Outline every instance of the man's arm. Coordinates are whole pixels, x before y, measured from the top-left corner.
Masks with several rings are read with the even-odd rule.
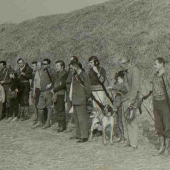
[[[2,94],[2,103],[6,102],[5,101],[5,92],[3,86],[1,84],[0,89],[0,90]]]
[[[68,77],[68,73],[67,73],[61,78],[60,82],[60,86],[57,87],[53,89],[54,93],[55,93],[61,90],[66,89],[66,81]]]
[[[140,72],[136,67],[134,70],[133,68],[132,77],[132,83],[130,89],[130,90],[125,96],[124,98],[123,96],[122,102],[127,101],[125,100],[129,100],[129,103],[132,104],[135,102],[138,92],[140,88],[140,83],[141,77]]]
[[[99,70],[99,74],[97,74],[98,77],[100,82],[102,83],[105,82],[106,76],[106,72],[104,68],[101,68],[101,70]]]
[[[84,74],[84,84],[85,92],[88,98],[89,97],[90,97],[92,92],[92,88],[90,79],[86,72],[84,72],[83,76]]]

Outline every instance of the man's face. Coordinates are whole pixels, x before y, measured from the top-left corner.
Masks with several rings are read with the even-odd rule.
[[[94,67],[94,61],[92,59],[89,63],[89,64],[91,68]]]
[[[117,80],[119,84],[122,84],[123,83],[123,79],[120,77],[118,77]]]
[[[59,72],[64,68],[61,66],[61,63],[56,63],[55,68],[56,66],[56,71]]]
[[[159,63],[157,59],[154,63],[154,66],[153,66],[156,72],[160,71],[164,66],[163,67],[163,63]]]
[[[49,67],[49,65],[47,61],[43,61],[43,68],[45,69]]]
[[[70,70],[72,73],[76,73],[75,72],[77,69],[77,67],[72,65],[70,65]]]
[[[0,63],[0,70],[4,68],[4,67],[3,63]]]
[[[23,60],[19,60],[18,63],[19,67],[22,68],[24,67],[24,61]]]
[[[33,70],[34,71],[38,70],[37,69],[37,65],[36,64],[32,64],[31,67]]]
[[[37,65],[37,70],[41,70],[42,66],[41,62],[38,62]]]
[[[120,61],[119,63],[120,67],[124,70],[127,70],[128,68],[128,62]]]
[[[70,61],[73,61],[74,58],[72,57],[71,56]]]

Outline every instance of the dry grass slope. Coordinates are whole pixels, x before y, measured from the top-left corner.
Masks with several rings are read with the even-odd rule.
[[[80,57],[83,64],[87,64],[87,58],[93,54],[97,55],[109,71],[110,75],[114,70],[116,59],[122,56],[127,56],[135,62],[137,59],[139,68],[144,69],[148,72],[151,72],[150,66],[154,58],[162,56],[168,59],[170,51],[169,45],[170,37],[170,21],[169,23],[170,15],[170,4],[169,0],[112,0],[109,2],[92,6],[66,14],[55,15],[40,17],[17,24],[6,24],[0,25],[0,59],[6,58],[12,62],[18,55],[26,58],[29,62],[34,59],[43,58],[47,56],[52,59],[56,60],[61,58],[66,60],[72,55],[76,55]]]

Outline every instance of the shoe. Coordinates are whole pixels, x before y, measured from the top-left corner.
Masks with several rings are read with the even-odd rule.
[[[12,122],[14,122],[18,120],[18,117],[14,117],[12,120]]]
[[[138,145],[131,145],[131,148],[134,150],[138,148]]]
[[[61,127],[56,131],[61,132],[62,132],[66,130],[66,127]]]
[[[7,123],[11,122],[13,118],[14,117],[10,117],[7,119]]]
[[[69,138],[70,140],[79,139],[81,138],[79,137],[73,136]]]
[[[94,114],[92,114],[91,113],[90,118],[94,118]]]
[[[44,125],[40,122],[36,123],[36,124],[31,126],[32,129],[39,128],[37,127],[42,127]]]
[[[116,142],[121,142],[121,138],[117,138],[113,141]]]
[[[43,127],[43,129],[47,129],[47,128],[51,127],[50,123],[46,123]]]
[[[130,145],[128,143],[124,142],[125,143],[121,146],[125,147],[129,147]]]
[[[88,138],[82,138],[78,140],[77,143],[83,143],[88,141]]]

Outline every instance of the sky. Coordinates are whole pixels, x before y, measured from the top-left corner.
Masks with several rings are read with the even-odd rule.
[[[48,15],[61,13],[65,13],[79,9],[84,8],[82,7],[90,6],[96,4],[105,2],[110,0],[0,0],[0,24],[5,23],[18,23],[28,19],[34,18],[38,16],[43,16]]]

